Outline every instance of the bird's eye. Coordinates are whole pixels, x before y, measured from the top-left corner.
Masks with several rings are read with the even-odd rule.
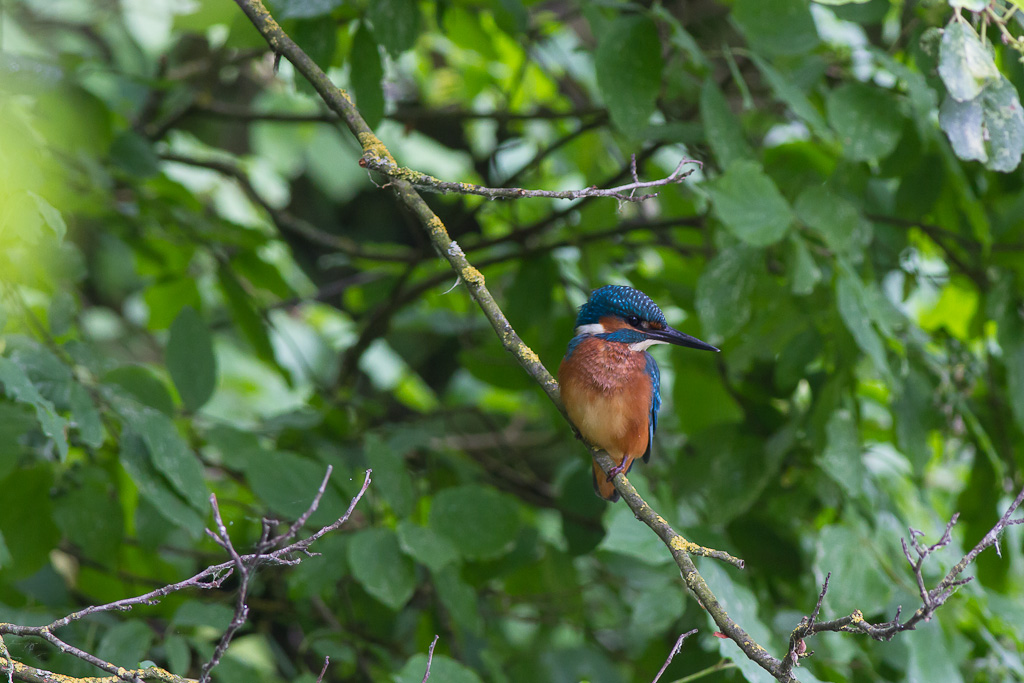
[[[628,324],[635,327],[640,324],[640,320],[638,316],[632,315],[627,318]]]

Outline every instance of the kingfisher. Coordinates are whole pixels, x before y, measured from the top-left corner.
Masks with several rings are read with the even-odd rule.
[[[593,291],[588,300],[579,310],[575,325],[575,335],[570,342],[558,371],[562,399],[570,419],[585,440],[607,452],[616,464],[606,475],[595,459],[593,463],[594,487],[596,494],[612,503],[620,497],[611,481],[618,473],[628,472],[635,458],[642,457],[645,463],[649,460],[661,403],[659,366],[647,349],[654,344],[673,344],[691,348],[719,352],[718,348],[668,326],[664,314],[648,295],[628,286],[607,285]]]

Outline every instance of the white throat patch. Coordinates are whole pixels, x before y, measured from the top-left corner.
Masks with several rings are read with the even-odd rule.
[[[575,335],[579,336],[580,335],[588,334],[592,335],[603,334],[607,332],[606,328],[600,323],[593,323],[595,324],[590,324],[578,326],[575,329]]]
[[[628,348],[632,351],[639,352],[645,350],[652,345],[669,343],[664,341],[652,339],[647,339],[643,341],[630,344]]]

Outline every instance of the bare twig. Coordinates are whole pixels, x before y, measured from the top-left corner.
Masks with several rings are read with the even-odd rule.
[[[428,651],[428,655],[426,669],[423,677],[421,683],[426,683],[430,675],[430,671],[432,663],[432,659],[434,651],[434,649],[439,638],[439,635],[435,635],[433,640],[429,647]]]
[[[305,512],[290,526],[288,530],[279,536],[267,540],[266,546],[260,549],[266,551],[288,541],[295,537],[311,516],[318,508],[320,502],[326,490],[330,478],[333,471],[333,465],[328,465],[325,475],[312,502]]]
[[[651,683],[657,683],[674,658],[676,654],[678,654],[686,638],[698,632],[696,628],[680,635],[675,643],[666,660]]]
[[[316,683],[321,683],[325,675],[330,662],[329,656],[325,656],[323,665],[320,673],[317,678]]]
[[[1000,519],[986,534],[946,575],[933,589],[927,589],[922,573],[923,562],[932,554],[950,543],[952,530],[959,517],[959,513],[953,515],[939,540],[931,545],[923,545],[919,539],[923,536],[922,532],[913,528],[909,529],[910,545],[902,539],[903,552],[913,572],[921,595],[922,605],[909,618],[901,622],[902,607],[898,607],[893,620],[878,624],[873,624],[865,620],[862,610],[856,610],[851,614],[831,621],[817,622],[816,618],[828,588],[827,576],[813,614],[810,618],[805,617],[791,634],[789,653],[782,663],[776,676],[780,681],[793,681],[790,671],[800,658],[812,654],[801,649],[805,638],[820,632],[844,632],[863,633],[878,641],[888,641],[901,632],[915,629],[919,623],[929,621],[935,613],[959,587],[970,582],[974,577],[958,578],[968,565],[984,550],[992,545],[998,549],[998,537],[1006,527],[1024,523],[1024,519],[1010,519],[1024,501],[1023,488]],[[914,550],[917,560],[911,555],[910,548]]]
[[[231,621],[221,637],[209,661],[203,665],[199,681],[203,683],[209,683],[211,670],[217,666],[234,636],[247,620],[249,609],[247,604],[248,590],[250,578],[250,568],[254,567],[262,555],[262,549],[258,549],[252,562],[244,562],[235,549],[223,521],[215,494],[210,494],[210,502],[217,528],[216,535],[207,528],[206,533],[230,554],[240,581],[236,605]]]
[[[169,678],[158,678],[157,669],[128,670],[98,658],[61,640],[52,632],[94,614],[118,611],[128,611],[136,606],[157,604],[161,598],[188,588],[208,589],[219,588],[227,578],[238,572],[241,577],[247,577],[253,568],[259,565],[296,565],[302,560],[291,556],[297,553],[312,555],[309,546],[326,534],[336,530],[346,523],[370,484],[372,471],[367,469],[362,487],[352,499],[344,515],[331,524],[320,529],[312,534],[273,551],[239,555],[232,545],[215,499],[211,496],[217,532],[206,532],[231,555],[231,560],[210,566],[188,579],[161,587],[147,593],[101,605],[93,605],[63,617],[43,626],[27,626],[0,622],[0,638],[5,635],[42,638],[63,652],[70,654],[114,675],[119,680],[135,682],[146,680],[187,680],[168,674]],[[243,578],[236,610],[229,630],[232,635],[244,622],[248,609],[245,605],[247,581]],[[65,680],[54,674],[48,679],[49,672],[39,670],[39,674],[25,680]],[[212,659],[204,668],[203,674],[206,678],[216,661]],[[9,665],[12,660],[4,648],[0,653]],[[230,639],[227,631],[221,642],[225,650]],[[322,494],[318,492],[311,507],[318,503]],[[223,655],[223,649],[218,645],[219,654]],[[22,666],[14,661],[14,667]]]
[[[535,190],[520,188],[493,188],[468,183],[444,181],[424,173],[397,165],[391,157],[377,154],[372,151],[366,151],[359,164],[394,179],[401,179],[424,191],[445,194],[449,193],[475,195],[495,199],[548,198],[574,200],[591,197],[607,197],[627,202],[639,202],[656,197],[657,193],[636,195],[637,190],[680,184],[696,170],[682,171],[685,164],[703,165],[700,161],[685,159],[681,160],[674,171],[665,178],[651,181],[640,181],[636,173],[634,156],[633,182],[606,189],[591,187],[568,191]]]

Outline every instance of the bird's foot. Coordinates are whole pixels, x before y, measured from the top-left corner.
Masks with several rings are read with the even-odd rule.
[[[615,476],[622,473],[625,469],[624,463],[620,463],[607,471],[607,482],[612,482]]]

